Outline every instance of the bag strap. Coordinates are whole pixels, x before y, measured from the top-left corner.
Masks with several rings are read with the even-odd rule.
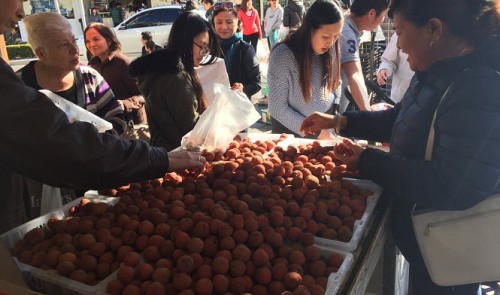
[[[431,161],[432,158],[433,148],[435,137],[435,131],[434,127],[437,111],[441,103],[448,94],[451,88],[454,87],[457,82],[469,68],[467,68],[463,70],[461,74],[460,74],[452,81],[443,94],[435,110],[431,123],[429,132],[426,146],[425,155],[424,157],[426,161]]]

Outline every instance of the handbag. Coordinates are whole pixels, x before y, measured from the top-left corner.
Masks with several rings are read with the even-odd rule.
[[[428,271],[433,282],[442,286],[451,286],[471,283],[500,280],[500,255],[499,251],[500,237],[500,194],[496,194],[465,210],[455,211],[433,210],[421,210],[412,212],[413,225],[419,248]],[[434,140],[435,136],[434,132],[435,112],[431,125],[426,148],[425,161],[431,161]],[[455,81],[446,90],[441,100],[446,96]]]

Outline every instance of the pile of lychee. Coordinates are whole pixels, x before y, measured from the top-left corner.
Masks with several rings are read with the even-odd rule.
[[[63,220],[52,220],[45,228],[32,229],[11,251],[22,262],[44,269],[55,269],[59,274],[90,285],[95,284],[116,270],[116,277],[107,283],[107,293],[115,294],[325,294],[329,274],[337,271],[343,261],[343,256],[335,253],[323,253],[313,245],[315,235],[346,242],[351,239],[355,220],[362,218],[366,201],[371,192],[357,187],[349,181],[325,178],[338,166],[332,156],[332,147],[321,147],[317,141],[305,146],[281,148],[277,144],[284,139],[284,135],[278,140],[252,142],[235,138],[225,153],[219,151],[203,152],[209,161],[204,172],[169,173],[162,179],[155,179],[110,190],[110,194],[119,198],[115,205],[88,202],[72,210],[71,215]]]

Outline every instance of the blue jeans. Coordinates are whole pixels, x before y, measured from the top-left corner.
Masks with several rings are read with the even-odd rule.
[[[271,31],[268,37],[269,45],[269,50],[271,50],[274,45],[279,42],[279,30],[276,29]]]

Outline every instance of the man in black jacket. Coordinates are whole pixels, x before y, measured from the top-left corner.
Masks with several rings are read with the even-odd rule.
[[[294,32],[301,26],[303,19],[305,15],[305,8],[302,1],[296,0],[290,0],[288,4],[284,9],[283,20],[283,24],[288,30],[288,35]]]
[[[169,171],[180,170],[190,167],[203,167],[205,159],[198,154],[186,152],[167,152],[164,148],[152,147],[142,141],[126,140],[107,133],[100,134],[92,124],[84,122],[69,122],[66,114],[52,103],[47,97],[36,90],[27,86],[18,78],[10,67],[0,57],[0,102],[0,133],[2,137],[0,144],[0,195],[2,206],[0,206],[0,234],[25,222],[29,219],[26,213],[23,188],[19,184],[16,173],[56,186],[72,187],[78,189],[92,189],[108,188],[132,182],[160,177]],[[24,15],[23,0],[4,0],[0,12],[0,32],[6,31],[15,25]]]

